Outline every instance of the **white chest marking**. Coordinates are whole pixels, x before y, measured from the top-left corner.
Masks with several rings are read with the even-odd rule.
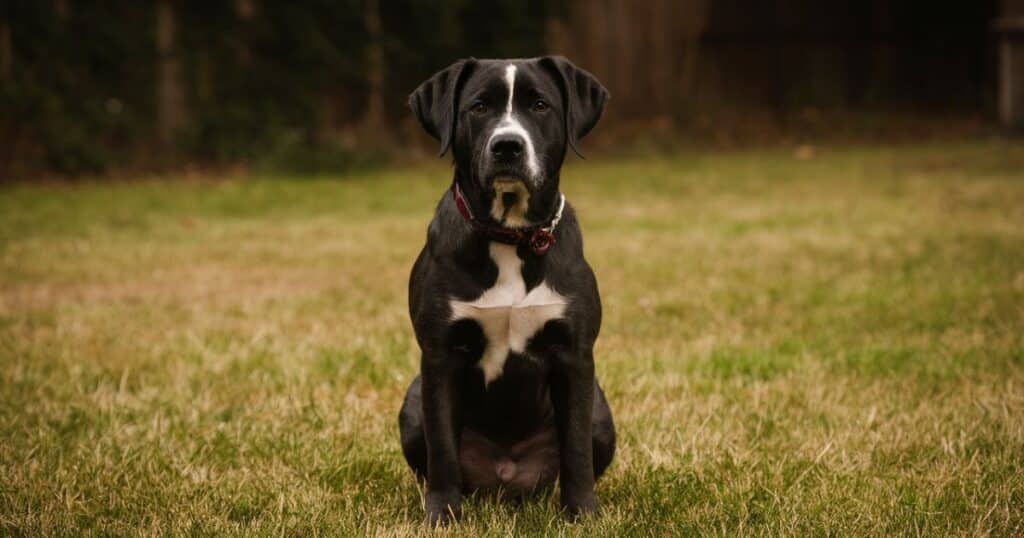
[[[452,313],[451,320],[472,319],[480,325],[488,342],[478,365],[483,371],[486,384],[501,375],[506,360],[510,352],[523,353],[527,343],[549,320],[563,318],[567,299],[542,282],[527,293],[521,272],[522,261],[516,254],[514,246],[491,242],[490,255],[498,268],[498,276],[495,284],[474,301],[469,302],[454,300],[449,301]]]
[[[505,78],[508,89],[508,99],[505,114],[497,126],[492,132],[488,141],[488,148],[491,140],[496,136],[502,134],[515,134],[523,138],[526,155],[526,163],[531,175],[530,179],[536,181],[540,173],[540,167],[532,140],[528,132],[513,113],[515,80],[517,67],[511,64],[506,67]]]

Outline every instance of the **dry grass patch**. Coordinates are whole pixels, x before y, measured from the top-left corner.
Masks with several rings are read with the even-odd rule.
[[[447,534],[667,535],[672,534],[1016,535],[1024,533],[1024,195],[1020,143],[988,142],[928,147],[823,150],[811,161],[797,161],[786,151],[570,164],[563,184],[585,227],[587,254],[601,285],[606,318],[597,349],[599,374],[618,422],[621,440],[616,462],[598,486],[604,514],[575,526],[562,522],[550,493],[519,506],[472,498],[463,524]],[[396,415],[404,388],[416,371],[418,356],[405,308],[406,278],[449,170],[440,165],[339,178],[272,178],[5,187],[0,193],[0,534],[419,535],[420,494],[398,451]]]

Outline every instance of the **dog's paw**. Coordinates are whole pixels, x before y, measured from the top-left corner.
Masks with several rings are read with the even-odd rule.
[[[426,516],[425,522],[429,527],[442,526],[458,521],[461,517],[461,492],[457,491],[428,491],[426,494],[425,504]]]
[[[599,508],[597,500],[593,490],[589,492],[565,495],[562,498],[562,509],[565,516],[571,521],[575,521],[584,516],[597,513]]]

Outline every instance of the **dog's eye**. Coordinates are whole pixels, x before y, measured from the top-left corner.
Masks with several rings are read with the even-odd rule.
[[[480,101],[478,101],[473,103],[470,107],[470,112],[476,115],[480,115],[484,114],[489,110],[486,104]]]
[[[542,99],[538,99],[532,104],[531,109],[535,112],[546,112],[550,107],[549,103]]]

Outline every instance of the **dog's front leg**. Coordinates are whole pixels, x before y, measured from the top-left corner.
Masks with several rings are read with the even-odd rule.
[[[427,447],[427,480],[425,500],[426,520],[429,525],[444,524],[461,517],[461,480],[458,456],[459,440],[461,429],[461,403],[457,385],[460,375],[460,368],[457,361],[441,353],[429,352],[425,350],[421,361],[424,429]]]
[[[593,461],[592,424],[594,389],[594,372],[592,352],[561,353],[552,371],[551,390],[552,401],[555,413],[559,446],[560,468],[559,480],[561,493],[561,505],[570,518],[597,511],[597,502],[594,491],[595,482]]]

